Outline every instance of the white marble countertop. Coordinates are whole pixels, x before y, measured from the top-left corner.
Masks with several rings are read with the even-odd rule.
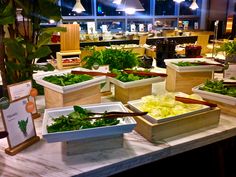
[[[192,149],[210,144],[236,135],[236,117],[225,115],[221,115],[221,119],[219,125],[214,128],[208,128],[200,129],[194,132],[188,133],[167,139],[163,140],[160,144],[153,144],[149,142],[140,135],[134,131],[124,136],[124,147],[116,149],[71,156],[67,156],[62,153],[61,147],[61,143],[47,143],[42,139],[37,143],[33,145],[14,156],[10,156],[4,153],[4,149],[8,147],[7,140],[2,138],[0,141],[0,176],[51,176],[49,177],[71,176],[75,175],[82,176],[107,176],[113,174],[154,161],[170,156],[184,152]],[[41,129],[42,119],[38,117],[35,121],[38,136],[41,136]]]
[[[8,146],[7,139],[0,139],[0,176],[42,176],[57,177],[64,176],[62,177],[71,176],[99,176],[99,177],[111,175],[117,173],[139,166],[162,159],[163,158],[187,151],[219,141],[235,136],[236,136],[236,117],[222,114],[219,125],[217,127],[200,129],[193,132],[184,134],[171,138],[165,139],[157,144],[150,143],[135,131],[124,135],[124,144],[123,148],[102,151],[72,156],[67,156],[62,153],[61,143],[48,143],[42,139],[38,142],[14,156],[7,155],[4,151]],[[35,123],[37,134],[41,137],[42,118],[35,119]],[[163,93],[164,81],[156,85],[153,90],[153,93]],[[43,99],[39,97],[41,99],[37,99],[37,105],[41,112],[44,108]],[[102,99],[102,102],[111,101],[109,97]],[[4,129],[0,117],[0,131]]]

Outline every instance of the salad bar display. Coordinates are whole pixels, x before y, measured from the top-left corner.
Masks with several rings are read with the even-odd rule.
[[[204,59],[202,58],[198,59],[194,58],[195,59],[171,59],[165,60],[165,62],[167,66],[167,71],[168,76],[166,80],[166,90],[175,92],[176,91],[180,91],[189,94],[193,93],[192,92],[192,88],[200,84],[206,82],[204,81],[213,79],[214,71],[222,71],[224,66],[225,65],[223,65],[219,63],[208,59]]]
[[[178,72],[193,72],[218,71],[222,71],[224,65],[215,61],[208,59],[200,58],[196,58],[192,59],[190,58],[188,59],[166,59],[165,62],[168,67],[170,67]]]
[[[152,94],[152,84],[155,83],[164,81],[166,76],[168,76],[164,73],[158,73],[147,71],[128,70],[124,70],[123,72],[117,70],[113,70],[113,72],[118,75],[114,78],[109,77],[109,81],[114,84],[115,90],[115,99],[116,99],[124,103],[127,103],[128,101],[138,99],[144,96]]]
[[[149,113],[143,117],[145,118],[152,123],[160,123],[168,121],[177,119],[181,117],[192,115],[201,112],[209,110],[210,108],[209,106],[198,104],[191,104],[183,103],[179,101],[175,100],[176,93],[169,93],[168,94],[156,96],[151,95],[149,96],[143,97],[142,99],[133,101],[129,101],[128,103],[130,107],[133,111],[144,111]],[[201,97],[197,95],[193,94],[194,95],[189,95],[181,94],[183,95],[187,98],[193,98],[191,99],[201,100]]]
[[[236,115],[236,109],[235,111],[236,101],[236,84],[235,80],[225,81],[227,80],[209,80],[202,84],[193,88],[193,92],[198,94],[202,96],[205,99],[217,104],[222,110],[222,112],[224,112],[228,114]]]
[[[37,83],[44,86],[44,90],[45,98],[46,108],[60,107],[73,105],[78,104],[82,104],[99,103],[101,102],[100,87],[100,83],[105,82],[107,76],[92,76],[85,74],[72,74],[69,70],[67,71],[59,72],[55,72],[48,74],[39,75],[35,75],[34,78]],[[79,71],[88,71],[83,69],[79,69]]]
[[[135,127],[136,123],[131,116],[140,115],[140,113],[136,114],[128,113],[124,105],[119,102],[114,102],[110,103],[105,103],[86,105],[79,107],[77,106],[73,106],[61,108],[56,108],[46,109],[43,120],[43,137],[49,142],[57,142],[79,140],[98,137],[121,134],[130,132]],[[108,113],[112,111],[114,113]],[[147,113],[141,113],[142,115]]]
[[[47,81],[54,84],[61,86],[73,85],[74,84],[79,83],[93,79],[93,77],[88,75],[83,74],[81,75],[72,74],[68,73],[69,74],[59,75],[55,75],[47,76],[42,79],[45,81]]]
[[[218,125],[220,117],[220,109],[212,105],[213,107],[206,106],[202,105],[208,102],[200,101],[201,105],[197,104],[200,98],[199,96],[193,95],[188,95],[181,93],[176,94],[178,95],[168,93],[170,94],[159,96],[151,96],[143,97],[142,99],[128,102],[129,108],[137,112],[146,110],[149,113],[146,115],[135,117],[137,125],[134,129],[148,140],[155,143],[163,141],[164,139],[183,134],[188,132],[195,131],[201,128],[216,126]],[[184,99],[180,99],[181,102],[176,101],[177,96],[181,96],[181,98],[185,98],[191,100],[189,104],[181,103]],[[192,100],[196,100],[195,102]]]

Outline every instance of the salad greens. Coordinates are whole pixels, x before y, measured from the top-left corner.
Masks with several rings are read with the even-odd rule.
[[[142,102],[138,107],[139,110],[146,112],[148,112],[148,115],[156,119],[161,119],[178,115],[183,114],[201,109],[203,108],[203,105],[195,104],[186,104],[175,100],[175,93],[166,93],[166,94],[154,96],[155,95],[146,96],[141,98]],[[193,95],[187,95],[184,97],[200,100],[202,100],[201,97],[195,94],[191,94]]]
[[[79,74],[72,74],[68,73],[68,74],[61,75],[57,75],[47,76],[42,79],[44,80],[57,85],[64,86],[70,85],[82,82],[93,79],[93,77],[85,74],[77,75]]]
[[[196,61],[195,63],[186,61],[181,61],[177,63],[171,62],[174,64],[181,67],[188,66],[198,66],[198,64]]]
[[[117,74],[116,79],[121,81],[123,82],[127,82],[139,80],[148,78],[152,78],[149,76],[141,76],[134,74],[128,74],[119,70],[115,69],[113,69],[112,72],[113,73]]]
[[[132,52],[132,50],[128,50],[120,49],[122,50],[116,49],[105,49],[107,50],[97,51],[93,51],[95,52],[91,55],[93,56],[87,56],[81,60],[84,60],[81,62],[85,63],[84,67],[89,69],[93,68],[93,67],[95,63],[99,65],[99,66],[104,65],[109,65],[110,70],[115,69],[113,68],[121,70],[122,69],[130,68],[134,67],[138,65],[140,59],[139,59],[137,54]]]
[[[71,112],[68,116],[62,115],[57,118],[53,118],[53,122],[54,121],[51,125],[47,126],[47,129],[48,133],[52,133],[56,132],[67,131],[77,130],[91,128],[98,127],[115,125],[119,123],[119,120],[115,118],[113,119],[95,119],[97,120],[86,119],[94,115],[89,114],[89,111],[78,106],[74,106],[74,112]],[[107,112],[104,112],[104,116],[106,113]]]
[[[226,95],[234,97],[236,97],[236,87],[226,87],[228,86],[224,85],[223,80],[217,81],[219,80],[212,80],[214,81],[207,80],[204,85],[205,86],[203,86],[198,89],[202,90],[215,93]]]

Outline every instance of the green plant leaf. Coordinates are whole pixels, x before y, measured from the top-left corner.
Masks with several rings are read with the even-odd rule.
[[[50,28],[45,28],[40,31],[43,33],[47,33],[51,34],[55,32],[65,32],[68,30],[64,27],[48,27]]]
[[[50,54],[51,52],[50,48],[47,46],[42,46],[40,47],[32,54],[28,56],[28,60],[31,60],[35,58],[41,58],[46,56]]]
[[[45,33],[43,35],[42,33],[39,37],[39,39],[37,43],[37,47],[41,47],[41,46],[49,43],[51,38],[51,34]]]
[[[52,20],[59,21],[61,19],[61,15],[60,8],[54,1],[46,0],[41,0],[37,2],[39,3],[40,14],[44,17],[45,17],[49,19],[54,19]]]
[[[0,25],[3,25],[12,24],[16,21],[15,20],[14,14],[15,14],[12,4],[12,2],[9,2],[7,5],[5,4],[0,3]]]
[[[23,46],[16,40],[18,39],[5,39],[4,42],[6,46],[7,51],[7,55],[10,57],[17,59],[19,62],[24,63],[25,61],[25,50]]]

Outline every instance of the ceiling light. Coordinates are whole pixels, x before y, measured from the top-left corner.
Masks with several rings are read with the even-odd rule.
[[[80,13],[86,10],[84,8],[83,6],[84,5],[82,5],[80,0],[76,0],[76,2],[72,10],[73,11],[78,12],[76,13]]]
[[[124,11],[128,14],[133,14],[137,11],[145,11],[145,10],[139,0],[122,0],[120,5],[117,7],[116,11]]]
[[[193,0],[193,1],[190,7],[189,8],[193,10],[196,10],[198,7],[199,9],[199,7],[196,2],[196,0]]]
[[[180,3],[186,0],[172,0],[175,2]]]
[[[121,4],[121,1],[123,0],[114,0],[113,3],[115,4],[119,4],[117,5]]]

